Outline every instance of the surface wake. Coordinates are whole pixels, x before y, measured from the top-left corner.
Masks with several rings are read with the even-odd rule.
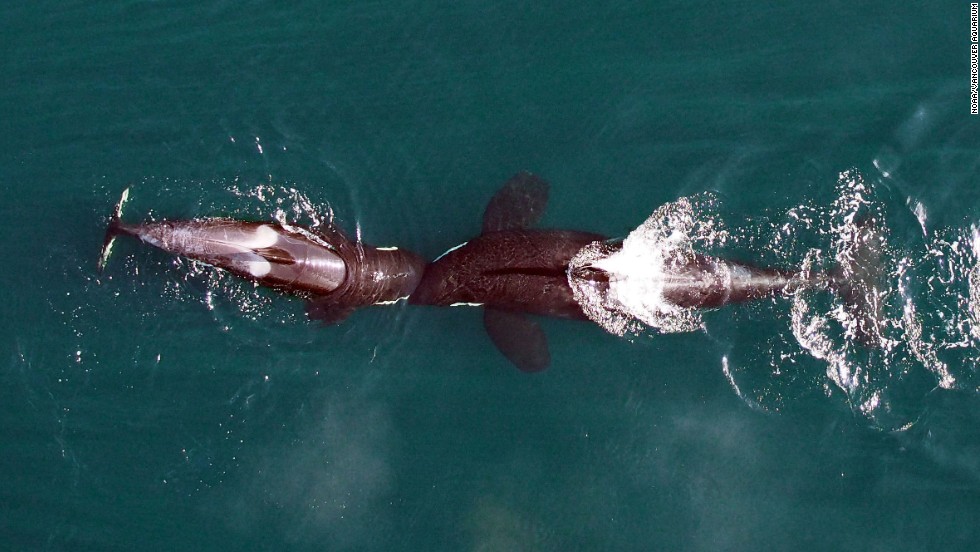
[[[663,293],[679,269],[700,254],[725,257],[725,250],[762,260],[805,281],[825,281],[828,285],[790,287],[768,301],[777,336],[722,341],[722,368],[736,393],[749,405],[768,411],[784,409],[794,399],[819,390],[828,395],[842,393],[850,408],[884,430],[909,429],[921,415],[925,397],[937,389],[978,390],[975,372],[980,356],[980,228],[927,230],[925,207],[908,199],[908,209],[896,209],[887,196],[887,182],[867,182],[860,172],[853,168],[839,174],[833,203],[825,206],[803,205],[734,227],[722,219],[720,201],[710,193],[681,199],[661,207],[620,243],[594,243],[577,254],[569,268],[569,283],[588,317],[613,334],[632,337],[713,329],[724,317],[671,304]],[[608,275],[608,282],[593,277],[595,270]],[[747,307],[736,307],[732,324]],[[822,363],[825,377],[816,376]]]

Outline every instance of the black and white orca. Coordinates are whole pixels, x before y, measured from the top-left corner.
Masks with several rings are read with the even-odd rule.
[[[128,235],[168,252],[214,266],[264,286],[304,297],[308,300],[307,311],[311,318],[329,323],[339,323],[358,307],[390,303],[406,299],[415,290],[425,268],[424,260],[412,252],[395,247],[376,247],[351,239],[341,230],[331,225],[322,225],[315,229],[272,222],[249,222],[223,218],[211,218],[130,224],[120,221],[121,209],[127,195],[125,191],[108,226],[99,265],[100,272],[106,263],[115,238],[120,235]]]
[[[622,247],[622,242],[611,241],[599,234],[578,231],[530,228],[541,219],[548,200],[549,186],[543,179],[528,173],[519,173],[510,179],[493,197],[484,211],[482,234],[451,249],[430,264],[409,302],[418,305],[456,306],[482,306],[484,326],[495,346],[519,369],[529,372],[543,371],[551,362],[545,333],[529,314],[583,320],[588,319],[571,291],[570,277],[586,278],[601,291],[615,276],[598,268],[578,269],[574,275],[570,273],[569,262],[583,248],[590,245],[602,247],[611,255]],[[768,297],[794,287],[825,284],[826,278],[803,280],[791,272],[765,268],[698,254],[688,263],[664,274],[663,299],[682,308],[709,309],[732,303]]]

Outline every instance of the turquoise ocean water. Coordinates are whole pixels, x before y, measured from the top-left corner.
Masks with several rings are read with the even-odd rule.
[[[980,225],[980,118],[969,115],[969,3],[780,3],[775,6],[674,2],[546,3],[494,2],[115,2],[37,1],[0,5],[0,233],[3,243],[0,390],[0,549],[33,550],[975,550],[980,540],[980,349],[970,327],[974,225]],[[553,184],[545,225],[625,236],[661,204],[708,190],[720,198],[719,213],[742,237],[738,254],[796,266],[827,234],[794,226],[794,249],[784,251],[768,230],[802,209],[826,214],[838,196],[838,174],[853,167],[865,176],[890,214],[889,241],[912,266],[907,279],[929,348],[912,350],[901,363],[869,353],[852,385],[791,332],[789,298],[707,312],[701,332],[618,338],[591,324],[546,319],[554,365],[540,376],[518,373],[491,347],[476,310],[396,307],[361,310],[337,328],[306,322],[302,303],[124,241],[100,277],[95,266],[108,214],[124,188],[131,187],[128,220],[224,215],[255,219],[327,213],[371,243],[401,245],[431,258],[477,233],[483,206],[499,185],[518,170],[532,170]]]

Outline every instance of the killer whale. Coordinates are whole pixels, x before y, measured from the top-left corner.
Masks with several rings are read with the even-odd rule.
[[[494,196],[486,207],[481,235],[451,249],[429,265],[408,303],[419,305],[450,306],[464,305],[482,307],[484,326],[494,345],[518,368],[527,372],[543,371],[551,362],[545,333],[528,314],[583,320],[588,319],[573,295],[569,277],[585,279],[600,293],[604,292],[617,276],[604,269],[601,263],[571,270],[568,263],[585,247],[600,247],[609,255],[622,248],[622,241],[610,241],[603,235],[588,232],[530,228],[540,220],[548,200],[549,184],[541,178],[523,171],[511,178]],[[827,285],[826,277],[802,277],[788,271],[755,267],[748,264],[697,254],[693,259],[664,275],[664,299],[680,307],[695,309],[713,309],[732,303],[758,299],[799,288]]]
[[[429,264],[416,290],[409,298],[409,304],[440,306],[469,305],[482,307],[484,326],[495,346],[518,368],[527,372],[543,371],[550,363],[550,355],[545,334],[536,321],[526,315],[531,314],[585,320],[585,315],[574,298],[567,280],[568,263],[581,248],[593,242],[606,240],[605,236],[587,232],[529,228],[540,220],[548,200],[549,184],[539,177],[523,172],[511,178],[493,197],[485,209],[481,235],[449,250]]]
[[[272,222],[251,222],[222,218],[212,218],[132,224],[121,222],[121,211],[129,190],[123,193],[107,228],[98,270],[103,270],[117,236],[128,235],[173,254],[204,262],[262,285],[306,298],[309,317],[328,323],[339,323],[358,307],[406,300],[413,305],[449,306],[464,305],[483,307],[483,324],[494,345],[518,368],[529,373],[544,370],[551,362],[546,335],[531,315],[589,320],[572,290],[571,279],[587,282],[597,294],[605,293],[621,278],[630,277],[598,262],[572,268],[569,262],[587,247],[601,250],[600,260],[621,250],[624,244],[596,233],[570,230],[532,228],[542,217],[549,195],[549,183],[524,171],[514,176],[496,193],[485,208],[481,235],[452,248],[429,264],[413,252],[393,247],[375,247],[350,238],[332,224],[309,228]],[[851,262],[843,263],[845,269],[807,275],[698,254],[662,273],[663,300],[686,309],[711,309],[805,288],[827,288],[843,298],[844,308],[856,315],[858,340],[869,344],[880,333],[879,310],[873,291],[882,272],[880,253],[884,242],[874,219],[860,219],[849,242]]]
[[[404,300],[415,290],[425,268],[424,260],[412,252],[395,247],[375,247],[350,238],[336,226],[326,224],[313,228],[285,225],[278,222],[252,222],[223,218],[209,218],[186,220],[168,220],[133,224],[122,222],[121,212],[128,195],[128,188],[117,204],[107,229],[98,268],[103,271],[117,236],[128,235],[170,253],[205,263],[267,287],[306,298],[309,318],[331,324],[341,322],[358,307]]]

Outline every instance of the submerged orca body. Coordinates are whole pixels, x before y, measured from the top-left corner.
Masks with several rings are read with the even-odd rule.
[[[701,255],[696,255],[692,261],[682,266],[678,272],[667,275],[664,291],[664,300],[683,308],[702,309],[719,308],[728,304],[749,301],[773,296],[792,289],[820,284],[820,280],[806,280],[791,272],[768,268],[762,268],[736,261]]]
[[[103,268],[116,235],[130,235],[170,253],[212,265],[259,284],[308,299],[307,311],[311,318],[330,323],[339,323],[358,307],[392,302],[407,298],[418,284],[426,264],[414,253],[396,248],[378,248],[350,239],[339,229],[329,226],[312,229],[288,226],[275,222],[247,222],[221,218],[127,224],[118,220],[125,193],[108,227],[99,268]]]
[[[739,303],[773,296],[798,289],[825,286],[831,282],[827,275],[804,276],[794,272],[771,268],[764,268],[737,261],[699,254],[695,254],[692,258],[665,268],[660,277],[662,298],[666,302],[685,309],[716,309],[732,303]],[[568,276],[588,281],[602,293],[608,292],[620,276],[615,269],[600,261],[584,267],[575,267]],[[622,248],[622,242],[597,244],[605,258],[614,255]]]

